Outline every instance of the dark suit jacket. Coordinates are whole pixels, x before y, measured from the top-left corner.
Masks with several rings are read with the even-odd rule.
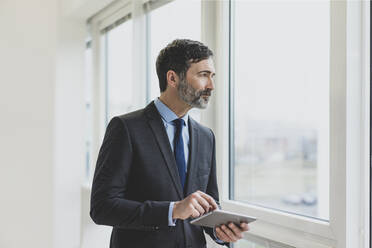
[[[189,224],[189,220],[178,220],[175,227],[168,227],[168,212],[170,202],[182,200],[186,196],[198,190],[205,192],[210,195],[218,202],[218,192],[216,178],[215,151],[215,142],[214,135],[210,129],[202,126],[189,117],[190,147],[190,153],[186,183],[184,193],[181,185],[174,156],[160,115],[152,101],[146,108],[124,115],[112,118],[107,128],[103,143],[100,149],[95,171],[92,189],[90,214],[94,222],[98,224],[113,226],[110,244],[110,248],[169,248],[179,247],[184,248],[203,248],[206,243],[202,227]],[[213,237],[213,230],[209,228],[203,229]]]

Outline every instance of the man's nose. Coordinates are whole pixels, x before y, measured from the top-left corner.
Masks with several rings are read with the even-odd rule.
[[[215,84],[214,83],[214,79],[211,77],[209,77],[207,88],[211,90],[214,90]]]

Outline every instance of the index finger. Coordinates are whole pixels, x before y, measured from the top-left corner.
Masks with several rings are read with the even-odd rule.
[[[214,197],[212,197],[205,193],[201,191],[198,191],[199,194],[212,205],[214,209],[218,209],[218,206],[213,198]]]
[[[240,227],[243,232],[244,231],[248,231],[249,229],[249,225],[247,223],[243,222],[240,224]]]

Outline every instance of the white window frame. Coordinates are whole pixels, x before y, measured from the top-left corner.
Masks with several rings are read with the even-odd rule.
[[[217,71],[214,116],[210,122],[216,134],[218,171],[221,202],[224,209],[235,211],[257,217],[258,221],[251,224],[251,231],[244,237],[249,238],[263,238],[300,248],[324,248],[328,247],[347,248],[368,247],[369,237],[369,104],[369,15],[369,1],[331,1],[330,6],[331,25],[330,60],[330,185],[330,217],[329,222],[282,212],[235,201],[229,199],[229,85],[229,72],[225,69],[229,67],[229,41],[227,35],[229,31],[229,3],[225,1],[208,3],[214,6],[215,16],[215,31],[208,40],[216,40],[215,54],[216,70]]]

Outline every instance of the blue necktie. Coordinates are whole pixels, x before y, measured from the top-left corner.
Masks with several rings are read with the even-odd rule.
[[[181,180],[182,188],[184,188],[186,177],[186,165],[184,151],[184,146],[183,142],[182,129],[184,125],[184,120],[180,118],[173,121],[174,122],[176,126],[176,130],[174,140],[174,151],[175,159],[177,164],[179,175]]]

